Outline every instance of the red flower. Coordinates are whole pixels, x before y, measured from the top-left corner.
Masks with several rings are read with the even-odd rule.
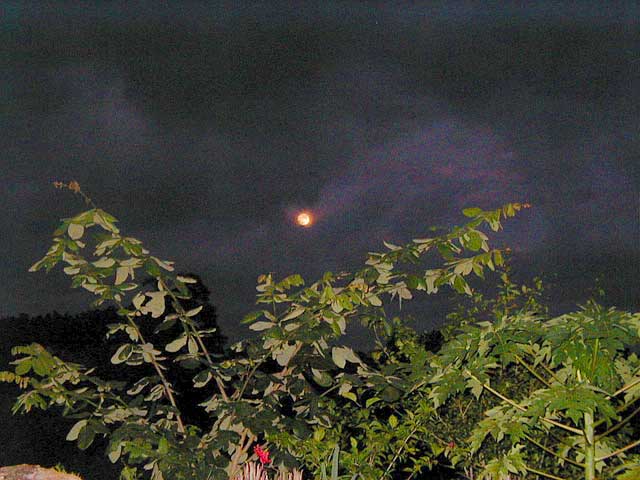
[[[269,457],[269,452],[265,450],[263,450],[259,445],[255,445],[257,446],[254,446],[254,452],[258,457],[262,465],[263,464],[267,464],[271,463],[271,459]]]
[[[456,446],[455,443],[456,442],[450,441],[448,444],[448,448],[452,449]]]

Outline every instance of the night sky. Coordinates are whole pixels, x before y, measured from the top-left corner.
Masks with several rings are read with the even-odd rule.
[[[464,221],[460,209],[471,206],[495,208],[506,202],[529,202],[534,206],[507,223],[496,244],[511,247],[517,274],[525,280],[539,274],[548,275],[554,309],[567,311],[586,299],[596,277],[601,277],[610,303],[632,310],[640,306],[640,136],[640,8],[633,2],[536,2],[536,6],[517,7],[505,2],[442,2],[441,7],[404,2],[176,2],[172,8],[152,2],[68,2],[2,2],[0,9],[0,144],[2,172],[0,218],[4,250],[0,260],[4,288],[0,289],[0,318],[21,313],[76,312],[90,308],[91,294],[69,288],[69,279],[61,272],[30,274],[26,269],[45,253],[58,220],[85,208],[80,199],[52,187],[53,180],[76,180],[100,206],[120,219],[120,230],[143,241],[156,256],[176,261],[177,271],[199,273],[211,291],[223,332],[234,339],[245,329],[237,323],[254,305],[256,276],[271,271],[279,277],[299,272],[310,282],[326,271],[350,270],[362,265],[368,251],[383,249],[382,240],[400,243],[429,234],[428,226],[450,226]],[[441,312],[425,300],[419,312],[421,329],[442,324]],[[316,223],[308,229],[295,226],[294,217],[301,208],[315,213]]]

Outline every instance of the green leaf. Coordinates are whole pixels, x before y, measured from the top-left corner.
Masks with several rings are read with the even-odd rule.
[[[330,375],[325,371],[323,371],[312,368],[311,370],[314,379],[320,386],[325,387],[329,387],[333,384],[333,379],[331,375]]]
[[[70,441],[74,441],[78,438],[79,434],[86,426],[88,422],[86,418],[75,423],[72,427],[68,433],[66,437],[66,440]]]
[[[186,334],[182,335],[166,345],[164,349],[168,352],[174,353],[177,352],[181,349],[187,344],[188,338]]]
[[[107,257],[103,257],[98,260],[99,261],[92,262],[93,265],[98,268],[108,268],[114,265],[116,261],[112,258]]]
[[[373,397],[366,400],[365,405],[366,409],[370,407],[381,400],[379,397]]]
[[[192,317],[197,315],[203,308],[203,306],[199,306],[186,312],[185,315],[188,317]]]
[[[204,370],[196,375],[193,379],[193,383],[195,388],[201,388],[205,386],[212,378],[213,377],[211,371],[207,370]]]
[[[378,307],[382,305],[382,301],[381,300],[378,296],[374,294],[371,294],[365,297],[368,302],[373,306],[374,306]]]
[[[332,456],[332,461],[331,480],[338,480],[339,476],[338,477],[339,471],[339,456],[340,450],[339,445],[336,445],[333,451]]]
[[[133,345],[129,344],[124,344],[119,347],[111,358],[111,363],[115,364],[119,364],[124,362],[129,359],[133,352]]]
[[[472,218],[477,216],[481,214],[482,212],[483,211],[479,208],[475,207],[470,207],[472,208],[466,208],[462,210],[463,215],[469,218]]]
[[[95,437],[96,431],[88,424],[83,428],[81,429],[78,435],[78,440],[77,445],[80,450],[86,450],[93,442]]]
[[[260,321],[256,322],[249,326],[249,329],[255,331],[261,331],[269,329],[275,326],[276,324],[272,322]]]
[[[305,307],[299,306],[298,306],[292,310],[286,315],[282,318],[282,321],[285,321],[296,318],[303,314],[306,310]]]
[[[189,336],[188,341],[188,352],[193,355],[197,354],[199,350],[196,340],[191,336]]]
[[[286,366],[294,355],[296,353],[297,349],[296,345],[283,344],[280,349],[274,352],[274,357],[278,364],[282,366]]]
[[[165,309],[165,292],[159,291],[154,292],[147,292],[146,295],[151,298],[139,310],[144,314],[151,314],[152,318],[158,318],[164,313]]]
[[[245,315],[241,322],[243,324],[250,323],[254,321],[264,315],[264,312],[261,310],[257,310],[259,311],[254,311],[249,313]]]
[[[186,284],[194,284],[198,281],[190,277],[187,277],[178,275],[176,278],[179,281]]]
[[[398,419],[394,414],[390,415],[388,421],[390,426],[394,429],[397,427],[398,423]]]
[[[18,375],[24,375],[28,373],[31,369],[32,365],[32,359],[28,357],[23,359],[22,359],[15,362],[16,365],[15,370],[15,374]]]
[[[152,256],[151,255],[151,259],[154,260],[157,265],[164,269],[168,271],[172,271],[174,270],[173,263],[175,262],[164,261]]]
[[[116,463],[120,457],[122,452],[122,444],[118,442],[117,446],[111,446],[110,444],[108,456],[109,460],[113,463]]]
[[[67,232],[70,238],[74,240],[78,240],[79,239],[83,236],[84,232],[84,226],[78,224],[72,223],[70,223],[68,227]]]
[[[361,361],[355,354],[351,348],[345,347],[332,347],[332,359],[335,364],[340,368],[344,368],[347,361],[354,363],[361,363]]]

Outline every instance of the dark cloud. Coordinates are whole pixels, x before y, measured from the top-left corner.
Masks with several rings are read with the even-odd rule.
[[[640,96],[637,7],[568,6],[543,2],[537,7],[487,5],[482,9],[460,2],[443,9],[421,6],[410,8],[375,3],[305,4],[294,10],[284,4],[243,7],[230,3],[213,8],[189,2],[171,8],[140,2],[78,8],[70,5],[42,8],[20,3],[6,3],[0,50],[6,61],[1,76],[3,176],[3,231],[8,232],[2,266],[8,287],[0,294],[1,315],[77,310],[89,303],[85,294],[69,290],[63,274],[28,275],[25,270],[44,250],[56,220],[82,207],[48,186],[55,179],[76,179],[103,207],[121,219],[123,230],[141,239],[160,256],[176,260],[182,270],[200,272],[212,291],[224,332],[237,333],[237,320],[251,308],[256,275],[269,270],[281,275],[300,272],[310,279],[326,270],[353,268],[384,240],[402,242],[426,233],[427,226],[460,222],[459,209],[472,205],[490,208],[509,201],[530,201],[535,207],[508,225],[498,241],[512,245],[523,277],[542,271],[557,271],[565,302],[583,301],[588,282],[601,273],[616,292],[612,301],[638,307],[638,294],[620,288],[640,270],[640,197],[639,120],[634,108]],[[298,207],[315,211],[319,221],[310,229],[294,229],[291,219]]]

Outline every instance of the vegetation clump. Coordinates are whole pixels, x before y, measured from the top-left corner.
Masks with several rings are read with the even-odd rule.
[[[362,269],[354,273],[328,273],[309,285],[297,274],[279,280],[269,273],[258,278],[257,310],[243,320],[256,335],[233,345],[223,357],[210,350],[206,339],[216,333],[198,320],[203,308],[192,303],[189,287],[196,279],[174,273],[173,263],[153,256],[137,239],[122,235],[113,216],[94,205],[76,182],[56,184],[80,194],[92,208],[62,221],[45,256],[30,269],[49,271],[61,263],[74,288],[83,288],[96,296],[95,304],[115,303],[119,321],[109,326],[107,336],[120,339],[111,356],[112,364],[145,372],[133,382],[107,380],[95,375],[93,369],[62,360],[37,343],[13,348],[14,370],[0,373],[0,380],[18,384],[24,391],[17,399],[13,412],[57,408],[76,421],[66,438],[86,450],[99,435],[108,438],[107,456],[122,465],[122,480],[149,477],[153,480],[240,478],[256,459],[281,471],[299,466],[312,478],[324,478],[330,461],[332,477],[371,480],[419,478],[445,468],[460,478],[502,480],[524,478],[633,480],[640,478],[639,431],[635,419],[640,410],[640,359],[629,350],[640,338],[640,315],[605,308],[592,302],[573,313],[550,319],[540,301],[541,283],[531,287],[512,284],[504,264],[505,250],[490,248],[486,230],[499,231],[503,221],[530,205],[514,203],[495,210],[465,209],[466,223],[438,236],[416,239],[402,246],[387,243],[384,253],[370,253]],[[391,302],[409,302],[417,293],[434,294],[447,287],[472,299],[471,305],[453,312],[439,348],[425,349],[425,337],[410,328],[402,318],[387,316]],[[177,363],[191,379],[192,388],[207,391],[201,405],[209,419],[208,426],[186,422],[175,386],[167,372]],[[365,356],[342,343],[349,323],[362,323],[377,341],[374,350]],[[502,271],[500,293],[493,301],[473,291],[468,281],[472,274],[483,280],[486,271]],[[443,266],[424,269],[425,258],[435,252]],[[155,329],[150,336],[141,319],[155,320]],[[160,344],[151,342],[159,332],[170,336]],[[256,445],[266,446],[272,458],[256,449]],[[152,282],[139,281],[145,274]]]

